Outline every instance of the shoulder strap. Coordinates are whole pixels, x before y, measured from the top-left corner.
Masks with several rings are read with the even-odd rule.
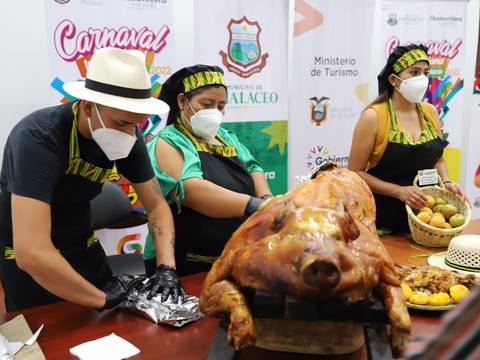
[[[377,132],[374,149],[369,159],[368,168],[371,168],[377,165],[383,154],[385,150],[388,143],[388,135],[390,131],[391,127],[391,123],[390,116],[388,112],[387,102],[382,102],[384,103],[376,104],[369,107],[375,110],[377,114]]]
[[[442,138],[442,133],[438,123],[436,119],[438,116],[437,112],[433,105],[430,104],[425,102],[421,102],[420,105],[422,110],[425,115],[426,119],[435,129],[439,137]]]

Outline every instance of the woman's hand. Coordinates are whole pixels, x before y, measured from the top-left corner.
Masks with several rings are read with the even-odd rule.
[[[458,183],[448,181],[444,183],[445,188],[449,191],[460,196],[462,199],[463,201],[465,198],[465,194],[463,190],[461,188]]]
[[[412,186],[400,186],[397,194],[397,198],[409,206],[414,209],[419,209],[426,206],[426,198],[422,191],[418,187]]]

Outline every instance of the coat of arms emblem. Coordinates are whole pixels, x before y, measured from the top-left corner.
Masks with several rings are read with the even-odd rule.
[[[260,45],[259,36],[262,29],[257,21],[253,22],[249,21],[245,16],[238,20],[231,19],[227,27],[229,33],[228,54],[221,50],[219,53],[222,58],[222,62],[229,71],[234,73],[243,78],[247,78],[256,73],[260,72],[266,64],[266,60],[269,55],[268,53],[262,54],[262,50]]]

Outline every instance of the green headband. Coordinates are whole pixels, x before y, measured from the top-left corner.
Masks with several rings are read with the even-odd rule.
[[[190,75],[183,80],[184,92],[187,93],[201,87],[209,85],[221,85],[226,86],[224,79],[223,74],[219,72],[203,71]]]
[[[398,59],[396,61],[393,65],[393,69],[395,73],[399,73],[404,70],[416,63],[420,61],[425,61],[429,64],[429,59],[427,55],[424,50],[416,48],[405,53]]]

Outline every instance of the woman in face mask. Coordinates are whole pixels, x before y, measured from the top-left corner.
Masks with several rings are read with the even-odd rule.
[[[261,167],[249,151],[232,132],[221,128],[227,99],[227,92],[222,69],[215,66],[197,65],[179,70],[163,83],[159,98],[171,106],[166,127],[149,142],[147,146],[154,169],[165,197],[170,203],[174,217],[176,238],[175,251],[177,271],[182,275],[205,271],[209,270],[212,263],[221,252],[226,242],[247,216],[253,213],[264,200],[272,196]],[[155,266],[155,257],[160,255],[154,246],[154,242],[149,234],[144,254],[147,275],[152,272]]]
[[[361,115],[354,132],[349,160],[349,168],[357,172],[367,183],[374,194],[376,205],[376,227],[396,233],[404,233],[409,232],[405,204],[415,209],[420,209],[426,205],[426,198],[420,190],[411,185],[419,170],[436,168],[447,189],[463,197],[464,193],[457,184],[450,181],[443,157],[443,146],[438,113],[433,105],[421,101],[428,87],[429,81],[427,77],[430,65],[426,46],[420,45],[397,46],[390,55],[384,68],[378,76],[379,96]]]

